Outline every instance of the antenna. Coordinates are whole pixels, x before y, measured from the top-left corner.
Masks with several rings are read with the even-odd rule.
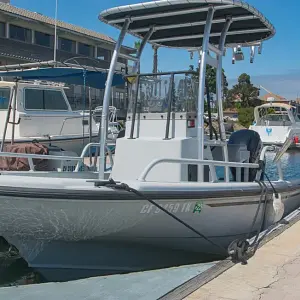
[[[258,54],[261,54],[262,52],[262,48],[263,46],[261,41],[258,47]]]
[[[251,46],[250,49],[250,63],[253,63],[255,54],[255,46]]]
[[[54,43],[54,62],[56,62],[57,46],[57,18],[58,4],[58,0],[54,0],[56,1],[55,8],[55,28]]]

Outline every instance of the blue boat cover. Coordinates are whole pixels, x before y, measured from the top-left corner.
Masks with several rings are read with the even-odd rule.
[[[107,73],[100,71],[93,71],[80,68],[56,67],[52,67],[48,68],[28,69],[16,71],[6,71],[0,72],[0,77],[16,77],[20,78],[24,80],[43,80],[55,82],[60,82],[68,84],[87,86],[98,89],[104,89],[107,77]],[[113,79],[112,86],[123,85],[125,81],[121,74],[115,74]]]

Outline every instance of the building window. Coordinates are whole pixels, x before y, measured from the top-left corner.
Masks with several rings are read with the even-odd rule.
[[[32,89],[29,88],[25,89],[25,109],[32,110],[58,110],[62,111],[68,110],[68,106],[67,105],[64,97],[61,91],[56,90],[52,90]]]
[[[0,109],[3,110],[3,109],[6,110],[8,109],[8,105],[10,96],[10,88],[0,88]]]
[[[37,31],[35,31],[35,44],[48,47],[53,47],[54,39],[55,38],[51,35]]]
[[[6,35],[6,24],[2,22],[0,22],[0,35],[1,37],[5,37]]]
[[[111,59],[111,54],[110,50],[105,49],[98,47],[97,48],[97,59],[108,61],[112,60]]]
[[[81,43],[78,43],[78,54],[82,54],[81,55],[93,57],[94,56],[93,53],[93,46]]]
[[[32,33],[30,29],[25,28],[14,25],[11,24],[10,27],[10,31],[9,29],[10,34],[10,38],[13,39],[19,40],[25,42],[31,43],[31,35]]]
[[[68,39],[63,38],[59,38],[58,42],[58,46],[60,50],[67,51],[67,52],[76,53],[76,42]]]

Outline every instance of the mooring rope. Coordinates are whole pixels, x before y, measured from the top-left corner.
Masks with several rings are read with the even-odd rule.
[[[225,253],[231,257],[232,261],[236,263],[241,262],[242,264],[246,264],[249,257],[254,255],[260,243],[266,235],[266,232],[259,240],[259,237],[263,229],[266,218],[267,207],[268,201],[268,188],[265,182],[257,180],[256,181],[259,185],[261,190],[259,202],[252,222],[249,231],[244,238],[234,240],[228,247],[227,249],[221,245],[215,242],[211,239],[170,212],[156,202],[145,195],[139,191],[131,187],[124,183],[118,183],[113,180],[112,178],[105,182],[97,183],[97,186],[105,186],[109,188],[117,189],[122,190],[133,193],[139,197],[149,202],[153,205],[161,210],[175,220],[217,248],[222,252],[214,254],[219,254],[224,255]],[[249,240],[253,233],[262,204],[263,204],[263,208],[262,215],[260,221],[254,240],[250,246]],[[263,170],[263,173],[266,177],[276,197],[279,195],[269,178]],[[253,250],[251,256],[249,252],[250,248]]]
[[[202,233],[179,218],[172,213],[167,210],[159,204],[142,193],[124,183],[118,183],[113,180],[114,179],[109,179],[109,181],[104,183],[103,185],[109,188],[117,189],[122,190],[133,193],[143,199],[149,202],[158,208],[184,226],[214,246],[218,248],[221,252],[222,253],[217,253],[215,254],[227,255],[227,251],[226,248],[217,243],[213,241]]]

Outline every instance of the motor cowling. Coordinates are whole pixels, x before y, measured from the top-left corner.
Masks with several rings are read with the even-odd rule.
[[[246,146],[248,151],[250,152],[249,163],[258,163],[259,161],[261,151],[263,147],[263,145],[259,134],[255,131],[247,129],[243,129],[232,133],[229,139],[228,144],[242,145]],[[252,168],[250,169],[249,170],[249,182],[250,182],[254,181],[256,177],[257,169]],[[234,180],[236,180],[236,168],[232,167],[231,170]],[[242,168],[241,176],[243,182],[244,179],[244,170]]]

